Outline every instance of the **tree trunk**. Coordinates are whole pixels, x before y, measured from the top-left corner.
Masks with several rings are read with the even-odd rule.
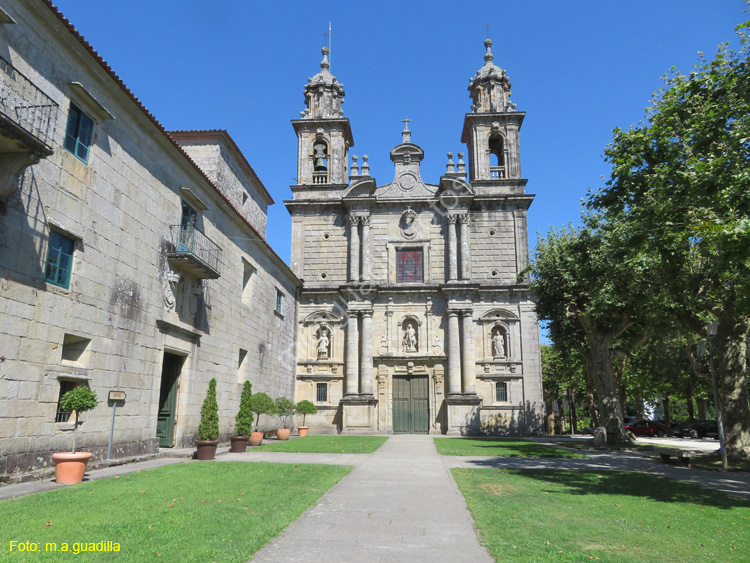
[[[708,399],[704,398],[697,399],[698,413],[698,419],[702,421],[708,419]]]
[[[571,430],[572,434],[576,434],[578,432],[577,423],[577,418],[575,400],[575,393],[573,389],[568,389],[568,400],[570,409],[571,417]]]
[[[591,419],[591,423],[594,428],[600,426],[600,420],[594,393],[595,387],[589,368],[584,368],[584,376],[586,384],[585,405]]]
[[[545,401],[545,423],[546,431],[548,435],[554,435],[554,418],[553,401],[550,397],[549,393],[545,389],[544,393]]]
[[[671,426],[671,422],[670,399],[670,395],[665,395],[662,402],[664,414],[664,421],[667,426]]]
[[[733,317],[729,310],[726,315],[719,316],[718,334],[714,339],[716,358],[716,369],[720,392],[720,399],[726,434],[726,451],[730,458],[741,460],[750,460],[750,403],[748,392],[747,337],[750,326],[750,319]]]
[[[634,398],[635,410],[635,415],[638,420],[643,420],[645,417],[645,409],[642,391],[639,390],[635,392]]]
[[[555,434],[561,435],[565,433],[564,406],[563,400],[558,398],[557,403],[558,408],[555,423]]]
[[[587,322],[584,328],[589,349],[589,353],[584,356],[588,363],[595,382],[599,400],[599,407],[603,425],[607,431],[607,441],[611,443],[627,443],[632,442],[624,428],[622,411],[620,407],[619,390],[614,378],[610,348],[612,344],[612,339],[601,333],[595,323]]]
[[[685,394],[689,419],[690,423],[695,422],[695,416],[693,400],[693,393],[692,384],[688,383]]]

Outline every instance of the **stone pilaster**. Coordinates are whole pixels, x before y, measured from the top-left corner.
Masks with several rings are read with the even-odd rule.
[[[371,277],[371,259],[370,236],[370,216],[364,216],[359,219],[362,226],[362,234],[361,238],[362,246],[362,257],[361,255],[362,268],[361,277],[362,281],[370,281]]]
[[[463,389],[463,394],[476,395],[476,372],[474,342],[473,331],[473,322],[472,313],[469,309],[468,311],[462,311],[462,322],[463,326],[461,347],[462,353]]]
[[[346,329],[346,361],[345,370],[345,395],[357,395],[359,392],[359,365],[358,361],[359,353],[359,344],[358,313],[355,311],[350,311],[348,315],[348,321]]]
[[[469,223],[469,213],[464,213],[459,216],[460,226],[461,247],[460,256],[460,279],[464,280],[468,280],[471,278],[470,271],[470,247],[468,223]]]
[[[461,394],[461,364],[459,340],[459,324],[457,311],[448,311],[448,366],[449,388],[449,394]]]
[[[361,395],[373,395],[373,352],[372,319],[373,315],[372,311],[362,311],[361,343],[360,388]]]
[[[457,248],[456,225],[457,215],[448,214],[447,218],[448,224],[448,281],[455,281],[457,278],[457,259],[458,261],[457,252]]]
[[[350,230],[349,243],[349,282],[355,282],[359,281],[359,253],[360,249],[359,236],[359,217],[353,215],[349,215]]]

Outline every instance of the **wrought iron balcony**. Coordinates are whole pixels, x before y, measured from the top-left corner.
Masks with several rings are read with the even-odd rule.
[[[490,179],[504,179],[506,176],[506,171],[504,166],[490,166]]]
[[[34,83],[21,73],[6,60],[0,56],[0,127],[2,136],[12,138],[15,145],[22,144],[28,151],[46,156],[52,153],[51,144],[58,113],[58,104],[38,88]],[[6,152],[23,152],[17,146],[15,150],[9,150]]]
[[[221,258],[221,249],[203,233],[193,226],[170,225],[170,246],[167,251],[167,256],[170,263],[174,268],[179,269],[201,279],[216,279],[220,277],[219,267]]]

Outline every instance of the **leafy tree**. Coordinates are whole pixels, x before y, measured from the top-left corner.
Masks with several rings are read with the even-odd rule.
[[[583,374],[583,361],[580,355],[575,349],[554,345],[542,345],[541,350],[543,386],[547,408],[548,430],[550,427],[554,401],[558,402],[560,412],[562,415],[562,400],[567,397],[571,411],[571,423],[577,432],[577,419],[575,405],[576,400],[585,393],[586,386]],[[556,428],[556,433],[562,433],[563,427]]]
[[[589,206],[603,215],[606,221],[632,233],[631,243],[643,251],[659,255],[659,268],[654,277],[670,300],[678,304],[677,319],[695,333],[705,336],[705,326],[708,320],[718,320],[718,333],[714,340],[722,407],[727,430],[727,451],[731,457],[750,459],[750,406],[748,395],[747,338],[750,329],[750,148],[750,46],[745,32],[750,26],[748,22],[738,27],[741,49],[732,52],[723,44],[712,61],[701,60],[687,76],[673,70],[647,110],[647,122],[626,131],[617,129],[604,155],[613,168],[611,177],[604,188],[590,195]]]
[[[201,409],[201,417],[198,429],[197,440],[219,440],[219,426],[218,407],[216,391],[216,379],[212,378],[209,383],[208,390]]]
[[[84,385],[80,385],[68,391],[61,396],[59,405],[62,410],[75,413],[74,430],[74,435],[72,453],[76,453],[77,433],[78,427],[80,423],[79,419],[79,415],[96,407],[98,403],[98,399],[94,391]]]
[[[249,436],[252,431],[252,426],[254,418],[250,405],[252,394],[252,384],[246,380],[243,386],[238,414],[237,413],[235,431],[237,436]]]
[[[308,400],[302,400],[297,403],[296,408],[296,412],[303,415],[303,422],[302,426],[305,427],[305,418],[307,414],[313,415],[317,413],[317,408],[315,404]]]
[[[598,216],[590,214],[584,217],[586,225],[579,228],[570,227],[551,231],[545,239],[539,241],[527,272],[531,274],[530,286],[539,318],[549,323],[551,336],[557,345],[560,340],[575,347],[585,361],[588,374],[595,383],[602,423],[607,429],[609,439],[614,442],[629,441],[624,429],[620,387],[621,372],[614,369],[616,360],[641,343],[647,334],[646,328],[660,309],[656,302],[649,304],[642,299],[643,286],[649,283],[654,255],[634,251],[627,232],[612,224],[600,220]]]
[[[251,396],[250,403],[250,409],[256,416],[255,431],[258,431],[258,427],[261,414],[272,415],[275,411],[274,401],[265,393],[256,393]]]
[[[275,402],[275,412],[282,420],[282,424],[283,428],[288,428],[289,418],[294,415],[296,408],[295,403],[290,399],[286,397],[278,397]]]

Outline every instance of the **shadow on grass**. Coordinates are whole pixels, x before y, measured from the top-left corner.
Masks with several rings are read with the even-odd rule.
[[[575,495],[619,495],[645,498],[660,502],[701,504],[726,509],[737,507],[750,507],[750,501],[706,488],[702,486],[648,474],[622,471],[601,471],[516,469],[505,469],[504,472],[538,480],[544,487],[544,483],[553,483],[565,487],[565,493]],[[557,493],[557,490],[549,490],[550,493]]]

